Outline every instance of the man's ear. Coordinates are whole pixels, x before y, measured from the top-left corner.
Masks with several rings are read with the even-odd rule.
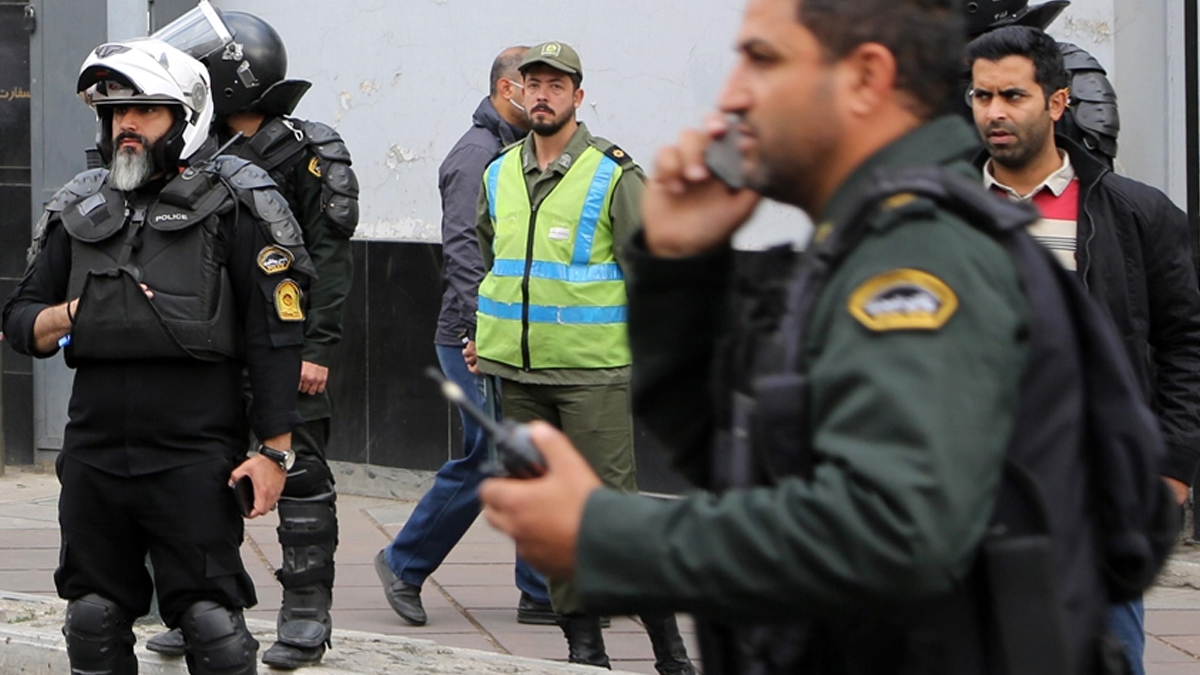
[[[573,102],[575,109],[579,109],[584,99],[584,90],[581,88],[577,88],[574,94]]]
[[[1069,100],[1069,88],[1064,88],[1054,92],[1050,97],[1048,104],[1049,112],[1051,117],[1054,122],[1058,122],[1065,113]]]
[[[843,58],[838,66],[846,73],[843,81],[847,95],[848,109],[853,114],[866,115],[879,107],[882,103],[896,95],[895,86],[897,67],[895,58],[891,51],[881,44],[868,42],[860,45]]]

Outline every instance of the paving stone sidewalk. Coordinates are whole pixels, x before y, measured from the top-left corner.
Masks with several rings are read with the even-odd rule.
[[[330,669],[339,667],[338,631],[352,631],[430,641],[438,647],[461,648],[564,662],[566,645],[558,628],[517,625],[515,611],[518,593],[513,584],[513,545],[480,519],[426,585],[422,595],[430,620],[424,627],[409,627],[388,607],[372,565],[373,556],[389,542],[408,517],[419,494],[419,481],[401,492],[408,500],[353,495],[344,488],[339,498],[340,541],[334,599],[334,648],[326,658]],[[9,467],[0,480],[0,590],[49,598],[55,597],[52,576],[58,557],[57,501],[58,484],[52,472],[33,467]],[[1200,546],[1181,546],[1160,584],[1147,595],[1147,672],[1151,675],[1200,675]],[[243,558],[259,590],[260,604],[247,613],[264,627],[275,619],[281,594],[271,571],[281,562],[274,531],[277,521],[273,515],[248,522]],[[654,674],[652,653],[644,631],[630,618],[616,617],[604,634],[615,670]],[[681,625],[692,654],[697,654],[690,622],[681,616]],[[355,636],[342,651],[362,651],[372,641]],[[379,641],[373,648],[386,654],[388,649],[422,650]],[[562,672],[588,670],[561,666]],[[154,629],[146,626],[143,637]]]

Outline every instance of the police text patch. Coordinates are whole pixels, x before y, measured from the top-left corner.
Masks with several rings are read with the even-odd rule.
[[[293,259],[293,254],[282,247],[272,245],[266,247],[261,250],[257,257],[257,263],[260,269],[268,275],[271,275],[284,272],[290,269]]]
[[[874,276],[863,283],[851,294],[847,307],[851,315],[867,328],[873,331],[916,330],[939,330],[957,310],[958,301],[954,292],[942,281],[929,273],[913,269],[902,268]]]
[[[274,302],[277,314],[280,320],[287,321],[303,321],[305,317],[301,304],[301,291],[297,283],[290,279],[285,279],[277,285],[274,295]]]

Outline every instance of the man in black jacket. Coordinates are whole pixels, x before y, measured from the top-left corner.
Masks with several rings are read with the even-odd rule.
[[[473,125],[454,146],[439,168],[439,189],[442,200],[443,277],[444,295],[434,342],[440,367],[447,378],[458,384],[478,405],[483,406],[483,378],[469,373],[462,352],[468,336],[474,335],[477,290],[485,271],[475,232],[476,207],[484,170],[502,148],[522,138],[529,124],[523,107],[517,67],[529,47],[518,46],[505,49],[491,65],[489,97],[483,99],[473,114]],[[487,439],[478,424],[462,415],[464,456],[445,463],[395,540],[376,555],[375,566],[390,605],[407,622],[421,626],[428,620],[419,595],[424,581],[438,567],[479,515],[478,486],[484,477],[479,468],[487,453]],[[519,558],[515,570],[515,582],[521,592],[517,618],[520,623],[554,625],[555,619],[543,576]]]
[[[1069,80],[1060,50],[1051,36],[1035,28],[1012,26],[988,33],[969,44],[966,58],[972,69],[972,88],[967,96],[986,150],[979,159],[985,182],[992,190],[1011,199],[1031,201],[1044,216],[1031,231],[1067,267],[1073,270],[1114,321],[1145,396],[1158,414],[1169,451],[1164,477],[1181,503],[1186,500],[1200,451],[1200,298],[1185,214],[1159,190],[1114,173],[1087,151],[1054,131],[1067,106]],[[1124,642],[1139,673],[1144,642],[1141,601],[1113,608],[1113,627]]]

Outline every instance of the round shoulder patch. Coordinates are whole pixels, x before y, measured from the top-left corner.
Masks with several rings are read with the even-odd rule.
[[[900,330],[939,330],[955,312],[958,306],[958,299],[952,289],[940,279],[926,272],[908,268],[901,268],[877,275],[860,284],[851,295],[847,307],[850,314],[869,330],[878,332]]]

